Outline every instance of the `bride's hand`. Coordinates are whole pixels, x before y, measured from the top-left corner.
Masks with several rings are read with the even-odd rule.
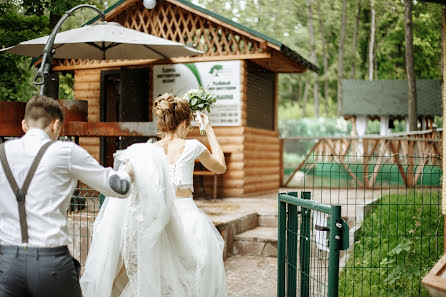
[[[124,170],[129,176],[132,182],[134,181],[134,171],[132,166],[130,162],[123,165],[122,170]]]
[[[200,113],[203,123],[203,128],[205,131],[211,127],[209,120],[208,114],[207,116],[205,113]],[[196,117],[195,120],[198,123],[199,122]]]

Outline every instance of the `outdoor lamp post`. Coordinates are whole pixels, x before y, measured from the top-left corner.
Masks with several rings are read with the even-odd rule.
[[[48,80],[51,69],[52,62],[54,51],[53,47],[56,35],[68,17],[72,15],[76,10],[83,8],[90,8],[96,11],[100,16],[103,22],[105,20],[105,16],[103,12],[94,6],[85,4],[82,4],[68,10],[58,21],[48,39],[44,48],[43,53],[42,61],[33,81],[34,85],[41,85],[40,95],[44,95],[45,89],[45,84]]]

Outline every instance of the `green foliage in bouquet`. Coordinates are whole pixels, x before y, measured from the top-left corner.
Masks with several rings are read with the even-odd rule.
[[[190,107],[193,112],[198,111],[202,111],[207,110],[209,113],[211,107],[216,101],[216,97],[208,91],[207,91],[202,87],[201,86],[198,88],[189,90],[184,96],[184,98],[188,100]]]

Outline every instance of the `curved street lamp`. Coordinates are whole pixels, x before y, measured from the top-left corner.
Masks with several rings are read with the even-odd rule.
[[[41,64],[35,76],[33,81],[34,85],[41,85],[40,95],[43,95],[45,90],[45,84],[51,71],[51,67],[53,58],[54,50],[53,48],[56,35],[68,17],[72,15],[76,10],[83,8],[89,8],[95,10],[100,16],[103,22],[105,20],[105,16],[103,12],[99,9],[92,5],[82,4],[68,10],[59,20],[55,26],[47,41],[43,51],[43,56]]]

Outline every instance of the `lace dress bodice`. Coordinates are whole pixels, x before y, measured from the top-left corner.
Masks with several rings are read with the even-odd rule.
[[[191,140],[186,140],[184,149],[180,157],[175,164],[169,164],[169,168],[170,176],[175,188],[182,190],[189,189],[193,192],[193,173],[195,162],[203,152],[207,149],[202,143],[195,139]]]

